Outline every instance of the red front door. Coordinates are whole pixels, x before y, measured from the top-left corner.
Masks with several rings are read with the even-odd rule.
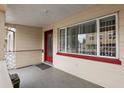
[[[52,63],[53,61],[53,30],[49,30],[51,31],[47,31],[45,32],[44,43],[45,47],[44,45],[45,49],[45,59],[44,57],[45,61]]]

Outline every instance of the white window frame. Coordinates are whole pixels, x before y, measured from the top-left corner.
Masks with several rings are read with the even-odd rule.
[[[118,38],[119,34],[118,27],[118,13],[114,13],[100,17],[96,18],[86,21],[78,23],[72,25],[59,28],[59,32],[61,28],[62,29],[65,29],[65,52],[58,51],[58,52],[63,53],[70,54],[81,55],[84,56],[82,55],[87,56],[92,56],[96,57],[109,58],[118,59],[119,53],[118,49],[119,51],[118,47],[119,49],[119,45],[118,41],[119,39]],[[78,25],[85,24],[83,23],[91,22],[92,21],[96,21],[96,23],[97,29],[96,27],[97,32],[96,30],[97,36],[97,55],[90,55],[86,54],[74,53],[68,53],[67,50],[67,29],[68,27],[72,27]],[[100,37],[99,39],[100,35],[100,27],[99,22],[100,24],[100,19],[102,19],[110,16],[115,16],[116,25],[115,23],[116,29],[116,57],[105,56],[101,56],[100,53]]]

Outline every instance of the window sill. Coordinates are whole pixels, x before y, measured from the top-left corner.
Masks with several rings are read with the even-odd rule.
[[[65,56],[77,58],[84,59],[91,60],[99,62],[109,63],[114,64],[121,65],[121,61],[118,59],[107,58],[97,57],[90,56],[80,55],[71,54],[63,53],[59,53],[58,51],[57,55]]]

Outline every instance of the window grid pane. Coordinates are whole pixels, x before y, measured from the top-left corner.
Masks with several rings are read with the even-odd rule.
[[[115,16],[111,16],[109,17],[105,17],[107,18],[100,19],[100,54],[101,56],[105,56],[116,57],[116,30],[115,32],[116,28]]]
[[[78,36],[79,26],[75,26],[67,28],[67,52],[72,53],[78,53]]]
[[[80,44],[80,49],[79,53],[84,54],[92,55],[96,55],[97,53],[97,40],[96,25],[96,21],[91,21],[93,22],[90,22],[83,24],[80,25],[79,42],[80,43],[79,46]]]
[[[60,29],[60,34],[59,32],[60,36],[59,34],[60,40],[60,50],[61,52],[65,52],[65,29]]]

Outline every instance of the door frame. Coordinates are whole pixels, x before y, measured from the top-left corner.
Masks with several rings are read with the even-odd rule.
[[[49,64],[53,64],[53,55],[52,56],[52,61],[50,62],[49,62],[46,60],[47,50],[46,51],[47,47],[46,49],[47,44],[46,46],[47,42],[47,38],[46,35],[51,32],[52,34],[52,38],[53,36],[53,29],[49,30],[48,30],[44,32],[44,62]],[[53,40],[52,42],[52,47],[53,45]],[[53,54],[53,50],[52,53]]]

